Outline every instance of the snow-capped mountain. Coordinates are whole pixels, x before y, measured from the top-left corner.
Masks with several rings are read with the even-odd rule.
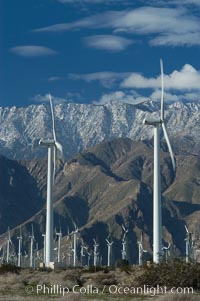
[[[69,157],[79,151],[95,145],[103,141],[109,140],[116,137],[127,137],[133,140],[140,140],[152,138],[153,132],[151,127],[143,126],[143,120],[148,116],[159,116],[159,112],[160,108],[159,103],[150,101],[140,104],[134,105],[116,102],[114,101],[103,105],[87,104],[65,103],[59,104],[55,106],[55,120],[57,135],[57,140],[62,143],[65,157]],[[8,157],[17,159],[38,157],[46,155],[46,150],[38,145],[40,138],[52,137],[52,124],[50,108],[48,104],[43,105],[31,105],[27,107],[20,108],[14,107],[0,107],[0,153]],[[190,102],[184,103],[180,101],[170,104],[166,104],[166,123],[170,136],[195,136],[196,141],[200,141],[200,118],[199,113],[200,107],[200,103],[194,102]]]

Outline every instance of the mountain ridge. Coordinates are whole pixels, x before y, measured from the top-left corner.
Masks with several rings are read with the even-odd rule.
[[[65,103],[55,105],[55,121],[57,136],[57,140],[63,144],[65,158],[71,158],[74,154],[96,145],[101,142],[110,140],[121,137],[127,137],[135,141],[138,141],[152,138],[153,134],[152,128],[144,126],[142,122],[147,117],[155,117],[160,115],[160,103],[150,101],[134,105],[116,102],[112,102],[105,104],[87,104]],[[52,126],[50,106],[46,104],[44,105],[31,105],[27,107],[20,108],[14,107],[0,107],[0,153],[12,159],[29,159],[46,156],[46,149],[38,146],[40,138],[48,138],[52,137]],[[172,139],[176,139],[179,135],[184,136],[196,137],[196,141],[200,142],[200,135],[198,130],[200,123],[200,118],[198,112],[200,109],[200,104],[196,102],[185,102],[180,101],[172,103],[165,104],[166,112],[166,123],[169,135]]]
[[[67,228],[73,230],[74,221],[80,229],[80,235],[91,248],[93,243],[92,239],[97,237],[102,246],[102,250],[105,259],[106,250],[105,239],[111,230],[115,242],[114,255],[116,259],[120,257],[120,240],[122,235],[121,224],[125,224],[129,231],[128,241],[130,253],[129,257],[131,262],[137,262],[137,241],[142,230],[144,237],[144,246],[151,255],[152,249],[152,220],[153,192],[152,188],[153,176],[153,148],[150,142],[135,142],[127,138],[121,138],[108,142],[103,142],[81,153],[75,155],[66,162],[58,161],[54,193],[54,226],[58,227],[60,222],[63,233],[63,246],[66,242]],[[179,153],[176,157],[177,161],[177,171],[174,173],[168,152],[161,150],[161,166],[163,202],[163,243],[171,242],[179,254],[184,254],[185,222],[191,231],[199,238],[200,228],[198,222],[200,215],[200,204],[198,194],[200,185],[196,179],[200,178],[200,154],[196,156],[183,155],[181,151],[181,144],[179,143]],[[12,236],[18,236],[19,226],[22,222],[22,231],[26,238],[23,245],[28,249],[28,239],[31,229],[31,223],[34,223],[35,236],[39,244],[39,248],[42,248],[42,234],[45,228],[46,176],[46,159],[34,159],[29,161],[19,161],[19,166],[25,166],[31,180],[24,187],[25,176],[21,181],[18,189],[31,190],[29,183],[34,180],[40,196],[39,205],[36,209],[34,202],[27,202],[26,193],[23,199],[16,199],[13,193],[12,200],[20,206],[28,207],[31,213],[28,217],[20,214],[21,222],[9,218],[9,210],[7,214],[7,224],[1,230],[0,243],[5,239],[5,232],[8,225],[12,228]],[[188,184],[192,183],[193,194],[188,193]],[[6,183],[10,184],[10,175]]]

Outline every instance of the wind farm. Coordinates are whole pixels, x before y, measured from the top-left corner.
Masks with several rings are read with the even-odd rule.
[[[85,153],[76,155],[73,159],[65,164],[62,160],[58,161],[54,184],[53,223],[52,251],[53,255],[49,271],[46,265],[46,195],[47,161],[42,161],[40,165],[32,165],[33,170],[37,167],[40,172],[40,178],[43,182],[44,192],[43,209],[32,218],[14,228],[9,225],[1,244],[0,256],[2,268],[6,265],[20,268],[19,275],[25,275],[31,271],[38,281],[41,273],[50,273],[52,278],[49,283],[53,284],[59,271],[59,277],[69,277],[65,273],[79,275],[85,282],[84,286],[90,285],[87,277],[91,277],[94,286],[100,288],[103,283],[107,283],[107,291],[111,284],[118,286],[122,280],[127,286],[132,276],[139,285],[147,280],[141,280],[139,275],[147,269],[156,275],[162,275],[162,271],[168,275],[167,267],[172,270],[176,269],[197,268],[199,263],[199,237],[192,224],[189,220],[177,220],[177,217],[169,216],[169,207],[166,207],[166,197],[164,193],[163,210],[161,257],[159,255],[159,263],[153,263],[153,187],[154,161],[153,144],[133,142],[129,139],[117,139],[119,140],[101,144]],[[161,140],[160,159],[162,179],[176,185],[174,181],[174,171],[168,150],[163,146]],[[84,219],[87,214],[83,201],[87,197],[90,201],[96,220],[87,224]],[[140,172],[138,165],[143,157],[143,176],[142,185],[138,179]],[[183,175],[181,170],[179,174],[179,158],[184,158],[176,152],[176,174]],[[112,164],[109,170],[106,166],[108,161],[104,154],[111,156]],[[176,231],[180,233],[181,240],[177,240]],[[176,225],[177,229],[171,230],[170,224]],[[149,182],[152,186],[152,190],[147,189]],[[108,290],[105,301],[110,298]],[[76,196],[71,196],[72,191],[76,191]],[[111,281],[107,282],[106,277],[110,277]],[[180,280],[185,276],[180,273]],[[70,282],[69,278],[66,283],[67,287]],[[151,174],[149,170],[149,164],[151,164]],[[190,162],[193,170],[195,165]],[[74,279],[73,285],[78,285]],[[159,272],[155,270],[158,265]],[[106,195],[101,195],[103,190]],[[128,273],[126,278],[123,273]],[[131,167],[134,161],[134,169]],[[99,201],[95,202],[97,196]],[[134,204],[131,210],[131,203]],[[153,281],[149,277],[148,281]]]
[[[16,228],[18,232],[16,238],[18,242],[18,249],[12,244],[10,227],[8,227],[6,243],[1,249],[1,264],[15,264],[21,268],[30,268],[34,269],[45,268],[57,269],[78,268],[84,268],[89,269],[93,265],[96,270],[101,266],[114,267],[120,259],[122,263],[142,266],[146,264],[150,264],[152,259],[154,264],[158,264],[171,262],[181,255],[177,248],[172,241],[169,243],[163,236],[162,212],[161,171],[162,158],[160,147],[161,142],[160,137],[160,126],[163,130],[163,132],[171,160],[168,167],[174,179],[176,171],[175,160],[165,125],[164,83],[163,63],[160,59],[161,82],[160,118],[151,119],[145,118],[144,125],[150,125],[154,127],[154,151],[153,155],[152,192],[153,200],[152,207],[153,223],[149,230],[153,238],[152,244],[143,238],[143,234],[138,235],[138,240],[134,247],[130,244],[132,239],[130,236],[130,226],[126,221],[126,227],[124,222],[119,223],[121,236],[117,241],[114,227],[110,233],[110,225],[107,236],[102,237],[102,233],[98,233],[94,239],[91,234],[83,234],[85,230],[81,225],[77,226],[76,221],[76,213],[71,223],[69,223],[60,214],[59,220],[58,231],[52,231],[56,227],[54,219],[54,210],[53,191],[56,190],[56,171],[57,153],[59,152],[62,158],[61,163],[64,157],[61,144],[57,142],[56,133],[56,124],[52,96],[48,96],[49,100],[52,124],[53,139],[39,139],[39,146],[48,146],[46,195],[47,199],[44,221],[45,228],[40,233],[40,237],[35,238],[34,229],[35,226],[31,222],[31,229],[28,240],[23,232],[23,226]],[[198,255],[200,251],[198,248],[198,241],[193,237],[193,233],[189,231],[185,223],[182,228],[186,230],[186,235],[180,243],[183,250],[185,244],[185,263],[198,262]],[[71,165],[78,161],[74,159],[66,165],[64,173],[66,177]],[[115,246],[119,242],[121,246],[117,256]],[[29,241],[28,245],[24,249],[23,241]],[[80,172],[79,176],[81,181],[82,177]],[[165,152],[166,159],[169,155]],[[114,240],[110,238],[111,234],[114,238]],[[62,217],[62,227],[60,221]]]
[[[26,300],[115,301],[198,301],[200,297],[200,175],[200,63],[199,59],[200,33],[200,6],[197,0],[152,1],[142,0],[57,0],[15,1],[1,1],[0,58],[1,68],[0,83],[0,300],[11,301]]]

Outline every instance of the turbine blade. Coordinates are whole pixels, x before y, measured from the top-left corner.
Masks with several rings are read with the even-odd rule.
[[[122,228],[124,231],[125,233],[126,231],[125,226],[122,224]]]
[[[55,144],[56,148],[59,152],[60,153],[60,157],[63,158],[63,150],[62,146],[59,142],[55,141]]]
[[[49,93],[49,98],[51,110],[52,118],[52,124],[53,138],[55,142],[56,140],[55,125],[54,112],[52,100],[51,96]]]
[[[174,170],[175,172],[176,167],[175,160],[171,145],[169,139],[166,129],[165,125],[166,124],[162,123],[162,127],[163,129],[164,135],[168,148],[171,158],[172,164]]]
[[[164,119],[164,74],[163,67],[163,63],[162,59],[160,59],[160,63],[161,75],[161,117],[160,117],[163,122]]]
[[[53,149],[53,185],[55,180],[56,166],[56,152],[57,150],[55,146]]]
[[[185,225],[186,232],[189,233],[187,226]]]
[[[32,226],[32,236],[34,239],[34,232],[33,223]]]

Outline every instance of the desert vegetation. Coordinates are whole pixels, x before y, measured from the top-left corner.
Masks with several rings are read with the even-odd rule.
[[[97,267],[96,271],[92,266],[89,270],[79,268],[56,271],[45,269],[40,269],[36,270],[30,269],[20,269],[14,266],[8,265],[2,265],[0,268],[0,300],[21,300],[25,300],[29,301],[36,300],[59,300],[82,301],[89,300],[93,301],[104,300],[127,300],[178,301],[199,301],[198,291],[200,287],[200,264],[186,264],[180,260],[176,260],[172,263],[162,263],[159,265],[145,265],[141,267],[128,265],[127,263],[123,264],[119,264],[115,267],[110,268],[104,267]],[[109,287],[115,288],[116,287],[126,288],[141,287],[147,284],[149,287],[166,286],[168,294],[154,295],[129,294],[117,292],[113,294],[109,292]],[[172,286],[175,287],[192,287],[195,293],[185,294],[179,294],[173,295],[168,292]],[[64,297],[61,291],[55,290],[48,294],[48,289],[52,288],[56,285],[60,288],[64,288]],[[37,290],[37,286],[45,287],[45,295],[43,290]],[[74,294],[73,289],[74,285],[77,288]],[[85,291],[85,287],[90,289]],[[98,293],[95,290],[97,287]],[[105,289],[103,294],[102,289]]]

